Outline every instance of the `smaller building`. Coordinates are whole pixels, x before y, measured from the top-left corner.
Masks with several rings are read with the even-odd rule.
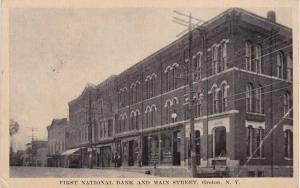
[[[68,122],[67,118],[62,118],[64,119],[53,119],[51,124],[47,127],[48,135],[48,161],[47,159],[48,166],[55,167],[63,167],[65,166],[64,161],[64,157],[62,154],[66,149],[65,139],[66,135],[66,127],[68,126]]]
[[[47,155],[48,145],[48,141],[36,140],[26,144],[27,148],[26,147],[25,153],[23,159],[23,165],[28,166],[47,166]]]

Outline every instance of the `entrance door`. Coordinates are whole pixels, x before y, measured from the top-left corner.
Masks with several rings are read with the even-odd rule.
[[[147,166],[148,164],[148,137],[143,137],[143,143],[142,148],[143,146],[142,153],[142,165],[143,165]]]
[[[179,136],[179,132],[174,132],[173,135],[173,165],[180,165],[180,146],[181,148],[180,144],[181,138],[177,136]]]
[[[130,141],[129,142],[129,146],[128,153],[129,151],[128,156],[128,166],[133,166],[134,164],[134,150],[133,145],[134,147],[134,141],[132,140]]]

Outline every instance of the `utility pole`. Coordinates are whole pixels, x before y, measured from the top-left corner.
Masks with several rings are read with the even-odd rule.
[[[89,160],[89,168],[92,168],[93,164],[92,163],[92,133],[93,135],[92,130],[92,106],[91,91],[89,91],[89,102],[88,106],[89,104],[88,110],[89,118],[88,116],[89,125],[88,129],[89,135],[88,134],[89,138],[89,146],[88,150]]]
[[[37,156],[37,152],[36,154],[37,150],[37,147],[34,146],[34,139],[35,137],[34,132],[38,130],[38,128],[31,127],[27,127],[25,128],[30,128],[31,130],[31,136],[29,136],[31,139],[31,166],[33,166],[34,162],[34,154],[35,156],[35,167],[37,164],[37,160],[36,162],[37,158],[36,160]]]
[[[181,25],[186,26],[188,26],[188,50],[189,64],[187,70],[188,77],[189,95],[189,104],[190,124],[190,134],[191,158],[191,173],[192,177],[196,177],[197,175],[196,157],[195,136],[194,114],[194,91],[193,82],[194,64],[193,62],[191,50],[192,46],[192,38],[193,40],[192,31],[193,27],[197,27],[199,23],[195,24],[192,24],[192,19],[194,19],[200,22],[203,22],[203,20],[195,18],[193,18],[191,14],[188,15],[184,13],[182,13],[178,11],[173,11],[176,13],[182,16],[184,16],[188,17],[188,22],[182,19],[175,17],[174,18],[174,22]],[[179,35],[185,32],[184,30],[183,32],[179,34]]]

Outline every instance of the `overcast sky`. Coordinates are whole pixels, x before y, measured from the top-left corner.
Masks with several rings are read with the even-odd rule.
[[[30,140],[31,131],[28,127],[40,128],[35,134],[38,139],[47,139],[46,127],[50,124],[53,118],[61,118],[68,117],[68,102],[80,95],[87,82],[97,84],[113,74],[117,74],[163,47],[176,39],[176,35],[186,28],[172,22],[173,10],[169,9],[151,9],[146,9],[12,9],[10,13],[10,117],[18,121],[21,127],[19,133],[13,137],[13,143],[16,149],[23,148]],[[204,20],[208,20],[227,9],[176,9],[185,12],[190,12],[196,17]],[[277,21],[291,27],[291,10],[284,8],[280,9],[276,8]],[[268,8],[247,10],[265,17]]]

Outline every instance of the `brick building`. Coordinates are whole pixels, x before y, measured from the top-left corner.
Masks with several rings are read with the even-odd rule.
[[[68,126],[68,122],[67,118],[62,118],[64,119],[53,119],[51,123],[52,124],[47,127],[48,135],[48,166],[52,166],[59,167],[64,166],[62,153],[66,150],[66,141],[65,143],[66,137],[65,139],[66,133],[66,127]]]
[[[293,152],[292,88],[292,30],[276,22],[276,15],[274,11],[269,11],[266,18],[251,13],[245,10],[237,8],[231,8],[212,19],[192,31],[192,37],[191,51],[193,62],[188,61],[188,35],[184,36],[129,68],[117,76],[110,78],[97,86],[90,86],[85,89],[81,96],[69,103],[70,117],[71,126],[78,131],[72,137],[74,147],[93,147],[91,157],[95,167],[110,166],[113,153],[118,153],[121,157],[120,162],[122,166],[136,166],[140,164],[144,166],[163,165],[170,165],[188,167],[190,163],[190,141],[188,100],[187,67],[193,67],[195,123],[196,160],[199,174],[208,171],[225,171],[231,175],[252,176],[292,176]],[[263,141],[264,136],[268,137]]]

